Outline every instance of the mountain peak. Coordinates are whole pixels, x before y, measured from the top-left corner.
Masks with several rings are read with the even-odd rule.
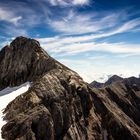
[[[116,78],[114,79],[118,78],[116,79],[121,79],[123,78],[117,75],[113,75],[108,79],[113,79]]]
[[[10,44],[10,46],[14,46],[14,47],[23,47],[25,44],[30,42],[33,45],[33,44],[36,44],[36,47],[39,47],[40,46],[40,43],[37,40],[21,36],[15,38]],[[31,47],[31,45],[27,47]],[[33,46],[32,46],[33,47]]]
[[[105,82],[105,86],[109,85],[115,82],[117,82],[123,80],[123,78],[117,75],[114,75],[112,76]]]
[[[98,81],[92,81],[94,82],[90,83],[90,86],[95,88],[99,88],[103,87],[104,83],[96,82]]]
[[[5,87],[2,86],[13,86],[21,84],[27,81],[30,81],[36,77],[56,67],[56,61],[49,56],[40,46],[39,42],[33,39],[28,38],[20,36],[21,37],[18,37],[10,43],[10,45],[4,47],[0,52],[0,76],[0,89]]]
[[[35,40],[27,37],[21,36],[19,36],[15,38],[12,42],[13,43],[19,41],[17,42],[25,40],[23,41],[27,41],[31,40],[29,41],[33,40]]]
[[[41,52],[39,53],[43,52],[44,53],[43,49],[40,47],[40,44],[37,40],[25,37],[21,36],[20,36],[16,38],[11,42],[9,47],[14,49],[16,51],[18,49],[22,50],[23,48],[25,51],[25,47],[27,49],[30,49],[30,51]]]

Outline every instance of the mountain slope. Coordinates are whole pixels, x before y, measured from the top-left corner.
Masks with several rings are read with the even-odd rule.
[[[129,87],[122,85],[123,86],[119,88],[118,87],[112,88],[108,88],[97,90],[98,89],[93,89],[95,94],[97,95],[92,95],[93,99],[93,102],[97,111],[102,119],[102,127],[106,130],[107,130],[109,140],[112,139],[120,140],[128,139],[126,140],[140,139],[139,134],[140,128],[139,121],[140,115],[139,117],[140,111],[138,107],[138,106],[140,99],[136,94],[138,93],[139,95],[139,91],[137,92],[133,91],[135,90],[130,91]],[[127,93],[128,95],[128,99],[125,98],[125,94]],[[126,88],[126,91],[123,91],[125,90],[120,88]],[[135,101],[136,99],[134,98],[137,98],[137,101]],[[130,97],[130,102],[129,100]]]
[[[13,52],[9,54],[8,58],[15,58],[10,60],[10,64],[15,65],[12,70],[7,68],[9,61],[6,56],[0,52],[2,61],[0,62],[5,66],[1,68],[1,87],[11,86],[20,84],[28,80],[32,82],[32,84],[28,91],[18,97],[10,103],[7,106],[4,112],[7,124],[2,127],[2,137],[7,140],[55,140],[101,140],[105,139],[114,140],[140,140],[140,127],[138,118],[133,115],[137,113],[139,118],[139,103],[140,99],[138,95],[140,90],[137,85],[133,86],[122,84],[119,88],[111,87],[100,89],[93,89],[85,82],[82,79],[78,74],[61,64],[52,58],[45,52],[41,49],[39,43],[35,44],[36,40],[21,37],[14,40],[11,44],[15,41],[15,45],[8,46],[4,48],[6,55],[8,48],[12,47]],[[25,50],[23,49],[20,57],[16,56],[20,53],[21,47],[30,49],[30,54],[34,54],[31,58],[28,54],[25,59]],[[7,75],[5,73],[5,69],[12,73]],[[22,39],[27,43],[20,44]],[[13,77],[13,71],[17,73]],[[125,98],[127,92],[129,98]],[[124,108],[128,105],[128,111]],[[20,70],[25,73],[21,73],[17,71]],[[10,82],[6,81],[7,77]],[[36,48],[40,49],[36,52]],[[29,62],[29,66],[25,65]],[[37,56],[38,52],[40,57]],[[116,91],[120,89],[120,92]],[[115,94],[115,96],[111,94]]]
[[[23,93],[27,91],[30,86],[30,83],[26,82],[28,83],[25,83],[20,86],[11,88],[7,88],[1,91],[0,92],[0,133],[1,135],[1,127],[6,123],[3,119],[3,115],[2,110],[4,110],[8,103],[10,102],[18,96]],[[2,139],[1,136],[0,134],[0,139],[0,140]]]

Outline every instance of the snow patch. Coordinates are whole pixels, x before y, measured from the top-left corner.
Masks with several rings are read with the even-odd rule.
[[[8,104],[9,103],[13,100],[18,96],[26,92],[26,90],[27,92],[30,86],[30,83],[28,82],[25,83],[19,86],[10,88],[11,87],[8,87],[5,89],[1,91],[0,92],[0,140],[2,140],[1,135],[1,130],[2,126],[7,122],[3,120],[3,111],[6,107]]]

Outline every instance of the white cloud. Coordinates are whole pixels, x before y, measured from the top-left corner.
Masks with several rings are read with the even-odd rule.
[[[74,43],[74,41],[70,43],[68,42],[73,39],[71,38],[70,38],[67,40],[63,39],[59,41],[53,42],[53,38],[52,41],[52,42],[45,43],[41,43],[42,47],[46,49],[47,50],[52,53],[56,53],[58,55],[76,55],[80,53],[93,51],[96,52],[104,52],[118,54],[127,54],[127,56],[130,55],[136,55],[140,54],[140,45],[138,44],[119,43],[110,43],[106,42],[102,43],[98,43],[94,41],[90,42],[76,43]],[[41,42],[41,38],[39,41]]]
[[[136,54],[136,55],[140,54],[140,46],[139,44],[135,44],[119,43],[108,43],[106,42],[102,43],[90,42],[87,42],[83,43],[74,43],[69,45],[65,45],[60,47],[55,50],[53,49],[52,51],[57,53],[60,54],[58,53],[65,55],[69,55],[81,53],[86,52],[92,51],[97,52],[97,51],[100,52],[105,52],[119,54],[123,53],[126,54],[124,53],[131,54]]]
[[[69,4],[63,0],[50,0],[50,2],[49,0],[50,4],[54,6],[61,5],[65,6]]]
[[[17,26],[12,26],[8,25],[10,26],[4,26],[4,28],[0,28],[0,31],[5,32],[7,35],[8,36],[14,37],[17,36],[27,36],[27,30],[23,28],[21,28]],[[6,38],[9,39],[8,37]],[[11,38],[10,37],[10,39],[11,39]]]
[[[80,5],[89,4],[89,0],[73,0],[72,4],[73,3],[75,5]]]
[[[140,18],[137,18],[129,21],[124,24],[122,25],[124,26],[122,26],[115,31],[114,33],[116,34],[117,33],[121,33],[132,30],[133,29],[137,27],[138,26],[140,26]]]
[[[17,25],[18,21],[22,19],[22,17],[20,16],[16,17],[15,17],[9,20],[9,22],[13,23],[13,24]]]
[[[103,15],[100,17],[100,14],[96,13],[88,14],[80,14],[73,11],[69,11],[67,16],[64,17],[60,20],[50,20],[49,22],[50,28],[51,26],[54,30],[65,33],[66,34],[80,34],[84,33],[97,32],[101,31],[105,29],[111,28],[117,25],[122,18],[120,12],[116,13]]]
[[[66,6],[79,5],[85,5],[89,4],[89,0],[49,0],[50,4],[54,6],[60,5],[61,6]]]
[[[71,54],[75,54],[83,52],[92,51],[97,51],[115,53],[126,53],[135,55],[140,54],[140,46],[135,44],[121,43],[106,43],[108,42],[102,43],[98,43],[97,44],[96,39],[107,37],[121,33],[129,32],[133,31],[136,27],[140,25],[140,19],[138,18],[136,19],[134,19],[122,24],[122,25],[111,31],[107,31],[103,33],[97,33],[89,35],[73,36],[58,36],[50,38],[38,38],[38,39],[41,43],[43,47],[55,53],[60,53],[66,55]]]
[[[63,36],[61,37],[57,36],[49,38],[38,38],[38,39],[41,43],[45,45],[45,44],[49,46],[50,45],[55,46],[55,45],[59,46],[60,45],[62,46],[64,44],[69,44],[82,42],[86,42],[95,39],[93,40],[105,37],[107,37],[121,33],[129,32],[133,32],[133,28],[134,29],[138,26],[140,25],[140,19],[138,19],[140,18],[129,21],[125,23],[113,30],[108,32],[109,31],[107,31],[103,33],[95,33],[90,35],[74,36],[76,37],[72,36],[67,37]]]
[[[9,38],[17,36],[28,36],[28,29],[35,27],[38,24],[40,24],[42,16],[40,16],[38,15],[36,10],[31,7],[27,4],[23,2],[10,2],[10,0],[8,4],[0,5],[0,20],[1,24],[0,29],[1,34],[5,34],[3,35],[7,38]],[[15,8],[10,5],[13,5],[17,8]]]
[[[0,7],[0,20],[4,21],[9,22],[16,25],[19,21],[20,20],[23,18],[20,16],[13,15],[15,14],[11,12],[13,11],[9,11]]]
[[[139,26],[140,26],[140,18],[138,18],[130,20],[126,20],[129,16],[129,15],[125,10],[123,11],[108,13],[96,13],[96,12],[89,14],[81,14],[77,13],[72,10],[68,12],[67,16],[65,16],[62,18],[58,20],[51,20],[50,18],[49,23],[50,27],[56,31],[61,32],[65,34],[78,34],[91,33],[95,33],[98,35],[93,35],[97,38],[98,36],[101,37],[108,36],[119,33],[125,32],[136,29],[135,28]],[[102,34],[97,34],[97,33],[101,33]]]

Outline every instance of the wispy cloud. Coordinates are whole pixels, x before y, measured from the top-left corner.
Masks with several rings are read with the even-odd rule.
[[[41,23],[41,20],[42,16],[38,16],[38,15],[35,9],[31,7],[26,3],[22,2],[11,2],[10,0],[9,4],[1,4],[0,2],[0,23],[1,25],[0,30],[0,34],[5,36],[10,39],[12,37],[24,35],[22,36],[28,36],[28,29],[32,28]],[[17,8],[15,8],[10,5],[13,5]]]
[[[90,0],[73,0],[72,4],[73,3],[74,5],[78,5],[81,4],[79,5],[89,4]]]
[[[72,54],[76,54],[89,51],[97,51],[115,53],[128,53],[132,55],[133,54],[140,54],[140,48],[139,44],[130,44],[126,42],[127,43],[110,43],[108,42],[100,43],[96,40],[99,39],[106,38],[114,35],[122,33],[131,32],[140,26],[140,18],[136,18],[125,22],[126,23],[123,23],[114,29],[110,31],[106,30],[104,32],[100,33],[96,33],[88,35],[70,36],[58,36],[50,38],[38,38],[38,39],[41,43],[43,47],[56,53],[61,53],[62,56],[63,52],[65,55]],[[102,27],[99,28],[102,29]]]
[[[140,18],[136,18],[138,19],[134,19],[126,22],[127,23],[122,23],[122,25],[121,25],[115,29],[114,29],[110,31],[105,31],[100,33],[96,33],[88,35],[76,36],[68,36],[70,37],[64,36],[59,36],[44,38],[39,38],[38,40],[43,44],[48,44],[46,45],[52,44],[50,45],[55,46],[56,43],[59,47],[59,45],[76,43],[82,42],[86,42],[95,39],[93,40],[97,39],[111,36],[121,33],[131,32],[135,31],[139,32],[140,30],[135,30],[136,27],[140,26]],[[100,28],[102,28],[101,26]]]
[[[140,27],[140,18],[129,19],[129,17],[131,14],[125,10],[115,12],[103,13],[97,13],[95,12],[91,14],[89,13],[84,14],[80,14],[72,10],[68,12],[67,16],[65,16],[62,18],[58,20],[54,19],[49,19],[48,24],[49,22],[49,25],[53,30],[63,34],[72,35],[76,34],[78,35],[82,35],[82,37],[77,37],[72,39],[74,40],[77,39],[81,39],[81,41],[84,41],[88,39],[95,39],[100,38],[107,37],[121,33],[136,31],[140,31],[138,30]],[[82,34],[91,34],[89,35],[83,36]]]
[[[133,54],[137,55],[140,54],[140,46],[136,44],[119,43],[110,43],[104,42],[104,43],[88,42],[90,43],[86,42],[88,43],[76,43],[68,45],[66,45],[56,49],[57,50],[52,49],[52,51],[58,54],[60,53],[62,55],[70,55],[77,54],[85,52],[92,52],[90,51],[99,52],[105,52],[117,54],[126,53]]]
[[[45,40],[41,39],[37,39],[41,42],[42,47],[44,48],[52,54],[54,54],[58,56],[66,56],[77,55],[82,53],[91,52],[103,52],[116,54],[116,55],[120,54],[125,54],[124,57],[135,55],[140,55],[140,45],[138,44],[130,44],[126,42],[118,43],[111,43],[107,42],[99,43],[101,42],[96,42],[96,40],[95,40],[88,42],[89,41],[85,39],[84,43],[83,41],[82,43],[82,37],[76,38],[75,37],[75,41],[72,37],[68,38],[68,37],[61,40],[56,37],[57,38],[52,39],[48,39],[48,41],[47,43],[43,41],[47,41],[47,37]],[[57,40],[56,42],[53,40]],[[80,42],[75,42],[78,41]]]
[[[16,25],[19,21],[20,20],[23,18],[21,16],[17,16],[13,13],[12,12],[7,10],[0,7],[0,20],[2,21],[6,21]]]
[[[50,19],[49,24],[54,30],[68,34],[78,34],[94,32],[100,32],[104,30],[105,29],[111,28],[116,26],[125,18],[122,18],[122,15],[125,15],[125,12],[112,13],[108,13],[105,15],[106,14],[96,13],[97,12],[90,14],[91,13],[85,14],[81,14],[77,13],[73,10],[68,12],[67,16],[65,16],[62,18],[58,20],[51,20]]]
[[[54,6],[61,5],[62,6],[66,6],[79,5],[85,5],[89,4],[89,0],[49,0],[50,4]]]

